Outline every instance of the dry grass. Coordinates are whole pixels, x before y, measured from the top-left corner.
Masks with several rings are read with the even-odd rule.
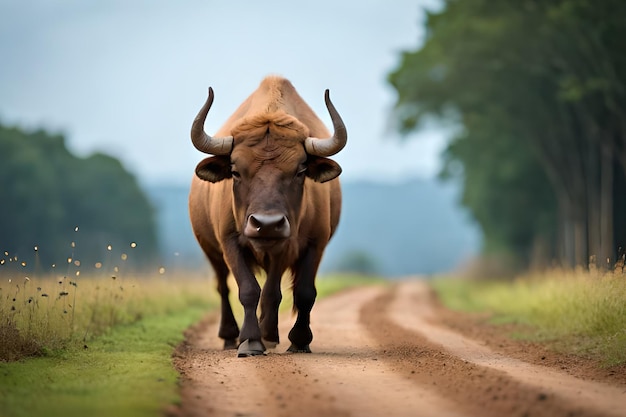
[[[588,271],[580,270],[555,270],[524,275],[512,281],[482,281],[454,279],[435,280],[433,284],[445,304],[455,310],[486,311],[493,313],[493,321],[519,323],[532,330],[516,336],[544,342],[560,350],[579,354],[597,359],[610,366],[626,363],[626,276],[620,268],[610,272]]]
[[[191,277],[187,274],[171,275],[162,269],[149,275],[135,274],[125,277],[121,274],[111,275],[92,273],[87,276],[74,272],[71,278],[66,275],[45,275],[37,278],[1,271],[0,276],[0,360],[15,360],[25,356],[39,355],[56,350],[88,343],[93,337],[104,333],[116,325],[136,322],[144,317],[181,310],[191,305],[208,306],[216,301],[215,291],[207,275]]]

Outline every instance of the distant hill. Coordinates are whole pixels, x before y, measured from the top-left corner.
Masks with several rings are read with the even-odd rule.
[[[369,182],[347,182],[343,184],[343,206],[341,222],[337,233],[327,248],[321,267],[321,272],[329,272],[348,268],[356,263],[364,262],[371,271],[387,276],[399,276],[411,274],[430,274],[450,270],[479,252],[480,244],[480,233],[456,202],[458,193],[453,186],[432,180],[414,180],[399,184],[380,184]],[[192,234],[187,211],[188,186],[148,186],[147,191],[157,211],[158,227],[163,259],[168,266],[193,268],[207,264]]]
[[[342,218],[337,234],[327,249],[323,266],[325,270],[332,270],[341,265],[344,257],[357,253],[366,253],[372,260],[378,271],[386,276],[399,276],[411,274],[430,274],[449,270],[478,253],[480,246],[480,232],[470,222],[467,216],[457,204],[457,191],[453,185],[432,180],[413,180],[397,184],[378,184],[370,182],[355,182],[344,184],[343,191],[344,198]]]

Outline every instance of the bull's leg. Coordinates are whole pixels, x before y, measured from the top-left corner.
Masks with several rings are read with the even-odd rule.
[[[238,356],[242,357],[260,355],[264,354],[265,348],[261,340],[261,333],[256,313],[259,302],[261,290],[256,278],[247,265],[241,252],[237,246],[236,240],[224,242],[226,246],[225,255],[227,256],[226,260],[237,282],[239,291],[239,299],[244,309],[244,317],[239,336],[240,344],[238,348]]]
[[[210,259],[210,261],[216,274],[217,284],[217,289],[221,299],[221,316],[218,336],[224,340],[224,349],[237,349],[237,339],[239,335],[239,328],[235,319],[230,302],[229,295],[230,291],[228,287],[227,280],[229,274],[229,270],[223,259]]]
[[[281,283],[282,271],[270,271],[268,273],[268,277],[261,293],[261,305],[260,326],[263,341],[266,347],[271,348],[275,347],[279,343],[278,320],[278,312],[282,297],[281,289],[280,287]]]
[[[292,345],[288,349],[289,352],[298,352],[311,353],[310,344],[313,338],[312,332],[310,328],[310,314],[316,298],[317,292],[315,286],[315,278],[321,258],[321,251],[317,251],[310,247],[298,263],[295,274],[293,294],[294,298],[294,307],[298,310],[296,321],[288,336]]]
[[[239,287],[239,297],[244,309],[244,319],[239,336],[241,343],[238,348],[238,356],[241,357],[260,355],[264,354],[265,348],[261,340],[261,333],[256,313],[260,297],[261,289],[254,275],[250,274],[250,276],[240,277],[236,276]]]

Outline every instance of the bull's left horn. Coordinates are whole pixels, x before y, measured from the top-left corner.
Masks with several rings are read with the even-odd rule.
[[[347,130],[339,114],[330,100],[329,92],[328,88],[325,92],[325,100],[327,108],[332,120],[334,128],[334,133],[332,137],[324,139],[321,139],[309,137],[305,139],[305,148],[307,152],[312,155],[325,157],[334,155],[342,150],[345,146],[347,142]]]
[[[214,155],[229,155],[233,146],[233,136],[221,137],[210,137],[204,130],[204,124],[209,111],[212,105],[214,97],[213,89],[209,86],[208,98],[194,120],[191,130],[191,137],[193,145],[201,152]]]

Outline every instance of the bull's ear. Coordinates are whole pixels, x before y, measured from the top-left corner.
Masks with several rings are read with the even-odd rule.
[[[198,177],[203,180],[215,183],[232,177],[230,156],[214,156],[202,160],[197,166],[195,172]]]
[[[307,162],[307,168],[306,175],[315,181],[322,183],[333,179],[339,176],[342,171],[341,167],[334,161],[330,159],[322,157],[310,156]]]

